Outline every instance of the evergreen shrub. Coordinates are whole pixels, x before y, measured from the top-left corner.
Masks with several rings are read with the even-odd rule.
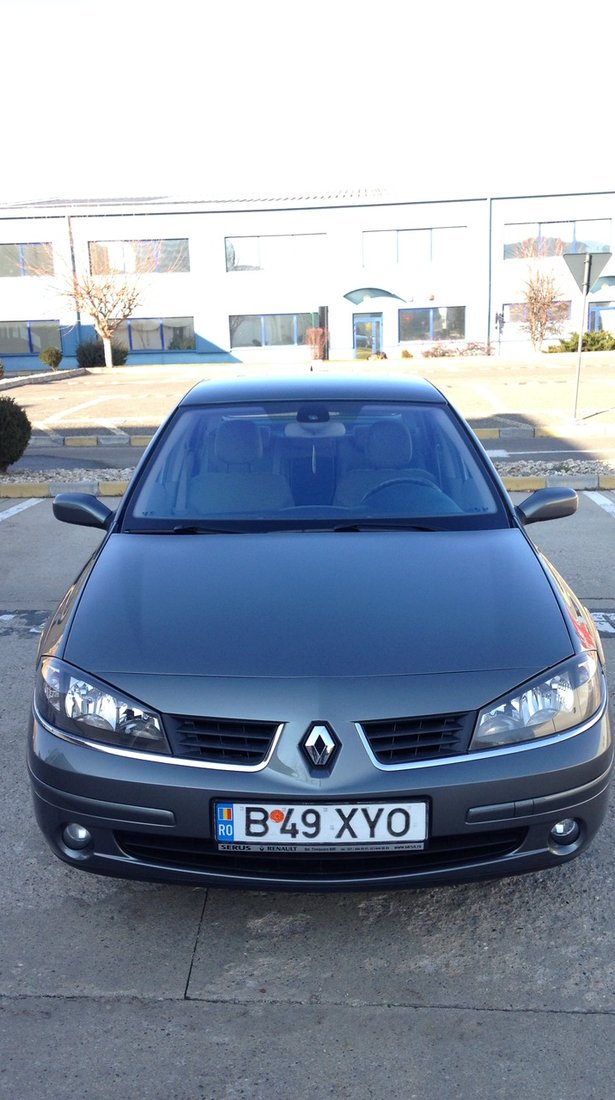
[[[105,367],[104,349],[102,341],[98,340],[80,342],[76,349],[76,356],[79,367],[83,369],[93,367]],[[112,343],[112,353],[113,365],[125,365],[128,355],[128,349],[121,345]]]
[[[57,370],[58,367],[63,357],[62,353],[57,347],[50,347],[43,348],[39,354],[39,359],[52,370]]]
[[[0,473],[6,471],[7,467],[17,461],[25,451],[31,436],[31,425],[28,417],[24,410],[9,396],[0,397]]]
[[[615,334],[605,331],[596,331],[590,332],[586,331],[583,335],[582,346],[582,351],[608,351],[615,350]],[[551,353],[560,352],[576,352],[578,349],[579,334],[574,332],[566,339],[562,339],[558,344],[549,346],[546,350]]]

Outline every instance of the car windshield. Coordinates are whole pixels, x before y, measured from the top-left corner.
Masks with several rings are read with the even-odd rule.
[[[445,404],[421,402],[382,403],[331,400],[230,405],[180,406],[153,447],[127,499],[122,520],[123,530],[186,533],[287,528],[330,528],[338,530],[388,526],[436,529],[476,529],[507,526],[509,521],[500,492],[478,445]]]

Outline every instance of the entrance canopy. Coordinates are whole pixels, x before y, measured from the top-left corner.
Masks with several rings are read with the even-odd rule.
[[[391,298],[403,301],[405,300],[398,295],[380,288],[367,287],[369,288],[359,288],[351,291],[345,294],[344,298],[355,304],[361,304],[373,298]]]

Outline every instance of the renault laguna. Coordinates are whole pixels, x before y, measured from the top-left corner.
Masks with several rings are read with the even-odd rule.
[[[58,520],[102,529],[100,543],[45,628],[39,649],[29,746],[29,768],[38,823],[53,852],[75,868],[124,878],[229,887],[320,889],[402,888],[484,879],[561,865],[586,849],[605,815],[612,749],[601,643],[590,615],[527,534],[528,525],[573,514],[577,494],[564,488],[538,490],[515,508],[473,432],[440,392],[425,380],[373,375],[338,377],[325,373],[201,382],[187,394],[155,436],[115,513],[94,496],[64,492],[53,503]]]

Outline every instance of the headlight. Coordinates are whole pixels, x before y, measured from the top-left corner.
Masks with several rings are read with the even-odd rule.
[[[83,675],[76,669],[55,658],[42,659],[37,679],[35,694],[36,707],[42,719],[61,730],[81,737],[123,748],[168,754],[170,750],[158,715],[92,677]]]
[[[590,651],[566,661],[545,676],[536,679],[480,712],[470,748],[476,750],[538,739],[561,733],[579,726],[592,717],[599,708],[603,698],[603,676],[595,652]]]

